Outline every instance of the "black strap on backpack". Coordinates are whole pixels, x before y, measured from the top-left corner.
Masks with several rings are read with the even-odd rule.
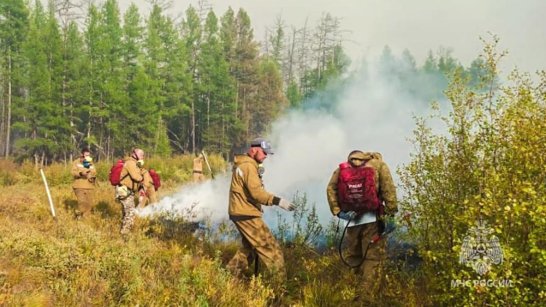
[[[254,254],[255,252],[254,267],[254,276],[258,276],[259,272],[259,258],[257,253],[255,251]]]

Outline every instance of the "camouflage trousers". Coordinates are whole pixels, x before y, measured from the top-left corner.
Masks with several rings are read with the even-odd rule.
[[[385,242],[384,238],[372,244],[372,237],[378,233],[378,228],[377,223],[370,223],[347,228],[345,240],[347,244],[347,261],[350,265],[355,266],[360,262],[365,254],[365,258],[361,266],[355,269],[355,273],[359,274],[362,278],[364,289],[372,293],[377,293],[382,279],[381,272],[382,263],[386,260]]]
[[[280,281],[284,281],[286,277],[286,273],[284,265],[284,257],[280,246],[261,217],[256,217],[245,219],[233,221],[242,237],[242,246],[228,263],[227,268],[233,273],[238,275],[242,272],[247,270],[250,264],[252,264],[257,256],[260,261],[267,269],[269,274],[271,274]]]
[[[78,201],[78,204],[77,213],[83,217],[88,216],[90,213],[93,207],[94,203],[94,190],[92,189],[83,189],[75,188],[73,189]]]
[[[135,198],[134,194],[131,194],[124,199],[120,199],[120,201],[122,205],[122,222],[120,234],[128,234],[130,231],[134,223],[135,215],[135,201],[134,203]]]

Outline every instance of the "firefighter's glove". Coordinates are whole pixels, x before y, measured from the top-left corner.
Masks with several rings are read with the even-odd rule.
[[[348,221],[353,220],[356,216],[356,212],[352,211],[340,211],[337,216],[341,219]]]
[[[92,175],[91,174],[89,171],[87,174],[86,172],[86,177],[89,182],[91,183],[95,183],[96,179],[96,176]]]
[[[83,167],[88,169],[91,168],[93,160],[92,157],[88,156],[86,156],[83,160],[82,165],[83,163]]]
[[[142,197],[146,197],[146,191],[144,189],[140,189],[139,192],[139,196]]]
[[[379,220],[379,224],[378,227],[379,233],[386,234],[393,232],[396,228],[396,224],[395,220],[393,216],[386,216]]]
[[[273,199],[273,204],[275,205],[277,205],[281,208],[287,211],[294,211],[296,208],[296,206],[288,201],[288,200],[281,198],[275,196]]]
[[[397,226],[396,227],[396,223],[394,217],[390,217],[387,221],[385,232],[388,233],[389,233],[395,230]]]

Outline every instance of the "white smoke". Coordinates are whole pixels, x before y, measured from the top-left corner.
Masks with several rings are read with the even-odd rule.
[[[334,86],[329,91],[336,92],[326,108],[321,106],[325,102],[317,100],[305,102],[306,108],[302,110],[292,111],[279,119],[274,123],[269,137],[275,153],[269,156],[264,163],[265,170],[264,183],[267,190],[279,196],[290,199],[298,192],[306,194],[309,204],[317,207],[320,221],[325,224],[331,217],[326,197],[326,187],[332,173],[340,163],[346,161],[348,154],[353,150],[376,151],[381,153],[397,182],[396,169],[404,163],[408,162],[411,146],[408,140],[412,135],[415,124],[414,115],[423,113],[430,101],[423,101],[414,94],[417,86],[430,92],[431,83],[413,81],[411,86],[402,83],[388,74],[382,73],[380,68],[372,68],[365,66],[342,87]],[[181,187],[179,191],[173,195],[162,199],[159,204],[146,208],[138,213],[145,215],[161,212],[183,213],[194,204],[200,218],[210,216],[214,222],[227,217],[230,171],[226,175],[199,185],[189,185]],[[271,224],[276,216],[271,210],[281,210],[278,208],[265,208],[265,218]]]
[[[264,164],[267,169],[265,181],[268,188],[289,198],[297,191],[306,193],[309,203],[318,209],[320,220],[323,224],[331,218],[326,195],[326,187],[333,172],[347,157],[352,150],[357,150],[380,152],[390,169],[393,176],[397,182],[396,168],[408,162],[411,145],[408,140],[412,135],[415,124],[414,115],[423,112],[423,107],[426,103],[413,96],[404,85],[398,83],[387,75],[381,74],[377,68],[369,70],[364,69],[354,78],[341,94],[333,109],[323,109],[291,113],[275,123],[272,132],[272,141],[275,152]]]
[[[177,216],[182,216],[191,220],[199,221],[209,217],[213,221],[219,221],[227,218],[227,212],[228,194],[230,182],[230,174],[221,174],[214,180],[208,180],[198,184],[188,184],[183,186],[174,194],[161,198],[159,203],[148,206],[137,210],[137,214],[141,216],[153,216],[159,214],[171,214]]]

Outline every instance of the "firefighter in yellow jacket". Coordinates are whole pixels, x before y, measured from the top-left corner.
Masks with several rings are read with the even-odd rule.
[[[193,172],[192,170],[193,178],[192,176],[193,182],[199,183],[205,180],[205,177],[203,173],[203,165],[204,159],[203,154],[199,154],[196,158],[193,159]]]
[[[138,206],[141,208],[149,204],[156,203],[158,202],[157,192],[155,188],[153,180],[148,169],[142,168],[141,170],[143,178],[142,186],[139,192],[139,202]]]
[[[346,162],[341,164],[334,172],[327,187],[327,197],[332,214],[344,220],[353,221],[347,229],[346,238],[348,253],[347,261],[350,266],[359,268],[355,271],[363,273],[364,290],[374,293],[378,288],[380,279],[378,275],[381,263],[386,259],[385,240],[381,236],[384,230],[385,220],[392,217],[397,211],[396,191],[389,168],[379,153],[372,153],[355,150],[350,153]],[[360,182],[367,181],[370,187],[367,191],[365,184],[350,182],[347,188],[343,185],[346,178],[357,178],[360,174],[367,179]],[[346,168],[354,172],[348,176],[341,176],[341,171]],[[359,219],[362,223],[358,223]]]
[[[96,170],[93,164],[93,160],[89,149],[86,148],[82,150],[79,158],[73,161],[71,172],[74,179],[74,182],[72,186],[78,200],[78,207],[76,211],[76,218],[83,218],[89,215],[94,205],[94,192],[96,176]]]
[[[242,237],[242,246],[228,264],[228,269],[237,275],[248,268],[257,256],[261,263],[274,275],[281,281],[286,277],[283,254],[280,246],[262,219],[262,205],[270,206],[276,205],[288,211],[293,211],[296,207],[288,201],[272,194],[264,189],[258,165],[265,160],[268,154],[272,154],[271,145],[261,137],[253,140],[247,153],[243,155],[235,155],[233,171],[229,195],[229,215]]]
[[[138,148],[133,150],[129,157],[125,158],[123,168],[120,175],[120,185],[116,187],[116,198],[121,202],[123,214],[121,230],[121,234],[125,235],[129,233],[134,223],[135,215],[135,194],[142,188],[144,177],[142,173],[142,168],[144,165],[144,151]]]

